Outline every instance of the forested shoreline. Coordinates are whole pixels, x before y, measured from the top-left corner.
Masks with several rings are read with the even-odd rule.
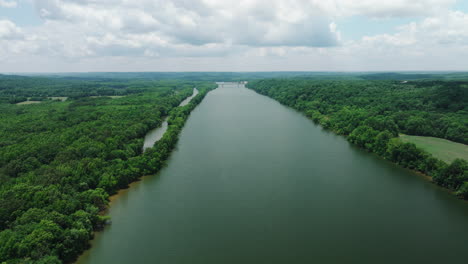
[[[1,85],[0,96],[4,98],[0,104],[1,117],[0,146],[0,262],[13,263],[70,263],[88,247],[94,231],[103,227],[108,218],[100,214],[108,205],[108,197],[142,176],[157,173],[163,166],[177,142],[179,134],[190,113],[216,85],[208,82],[180,81],[166,80],[162,81],[146,80],[133,81],[125,80],[115,81],[111,80],[87,82],[80,91],[79,82],[61,80],[53,86],[43,85],[33,86],[36,80],[47,84],[54,83],[54,79],[42,78],[8,77],[9,81]],[[163,137],[150,149],[142,154],[143,137],[149,130],[160,125],[165,116],[169,116],[169,127]],[[14,105],[12,98],[22,98],[32,96],[69,96],[66,102],[48,101],[33,105]],[[191,95],[195,85],[200,93],[185,106],[178,107],[181,101]],[[114,99],[105,96],[117,94],[126,96]],[[20,84],[28,83],[28,89],[21,89]],[[13,85],[15,78],[19,80],[17,85]],[[97,94],[103,97],[89,97]],[[113,83],[118,85],[108,88]]]
[[[0,74],[0,191],[0,263],[70,263],[87,248],[94,232],[102,228],[109,219],[101,213],[108,207],[109,196],[143,176],[157,173],[165,164],[190,113],[216,85],[204,80],[221,76],[217,74],[199,77],[199,81],[189,80],[194,76],[187,74],[187,79],[171,80],[91,77],[67,78],[6,76]],[[274,99],[303,113],[321,126],[347,138],[350,143],[402,166],[431,176],[434,182],[452,191],[461,198],[468,199],[468,165],[466,160],[458,159],[449,164],[437,159],[414,145],[400,140],[399,134],[437,137],[468,144],[468,82],[455,80],[379,80],[382,75],[370,75],[358,80],[341,78],[321,80],[313,78],[265,79],[249,81],[248,88]],[[167,131],[154,147],[142,153],[143,139],[148,131],[161,125],[165,117],[169,117]],[[185,106],[177,107],[192,92],[195,86],[200,92]],[[41,102],[29,105],[15,105],[30,98]],[[52,97],[67,97],[66,101],[53,100]]]
[[[440,81],[436,80],[414,81],[379,80],[336,80],[268,79],[249,82],[247,87],[259,93],[270,97],[301,112],[321,126],[347,138],[348,141],[370,152],[374,153],[403,167],[423,173],[432,177],[433,182],[450,190],[463,199],[468,199],[468,162],[463,159],[457,159],[449,164],[435,158],[430,154],[418,148],[413,143],[404,143],[398,138],[400,133],[412,135],[440,137],[464,144],[468,144],[468,81]]]

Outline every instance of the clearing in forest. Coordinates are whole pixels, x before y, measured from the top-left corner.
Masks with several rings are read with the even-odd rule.
[[[451,141],[444,139],[432,137],[418,136],[412,136],[408,135],[400,134],[400,139],[404,142],[414,143],[418,147],[430,153],[435,157],[440,159],[448,163],[450,163],[454,160],[458,158],[468,160],[468,146],[464,144]]]

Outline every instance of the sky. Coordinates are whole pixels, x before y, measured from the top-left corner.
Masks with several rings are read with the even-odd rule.
[[[0,72],[100,72],[171,71],[468,71],[468,0],[0,0]]]

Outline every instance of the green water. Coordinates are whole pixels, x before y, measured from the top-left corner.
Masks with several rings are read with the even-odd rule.
[[[97,236],[91,249],[80,258],[79,263],[159,263],[163,264],[298,263],[465,263],[468,258],[468,203],[459,200],[415,174],[353,147],[343,138],[324,131],[302,115],[250,90],[234,85],[224,85],[208,94],[204,100],[193,112],[181,134],[180,140],[167,165],[158,175],[147,178],[135,185],[113,202],[110,211],[113,223]]]

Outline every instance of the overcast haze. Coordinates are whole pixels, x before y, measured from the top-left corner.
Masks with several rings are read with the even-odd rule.
[[[339,0],[324,1],[312,0],[151,0],[0,0],[0,72],[70,72],[93,71],[352,71],[467,70],[468,60],[468,1],[442,0]]]

